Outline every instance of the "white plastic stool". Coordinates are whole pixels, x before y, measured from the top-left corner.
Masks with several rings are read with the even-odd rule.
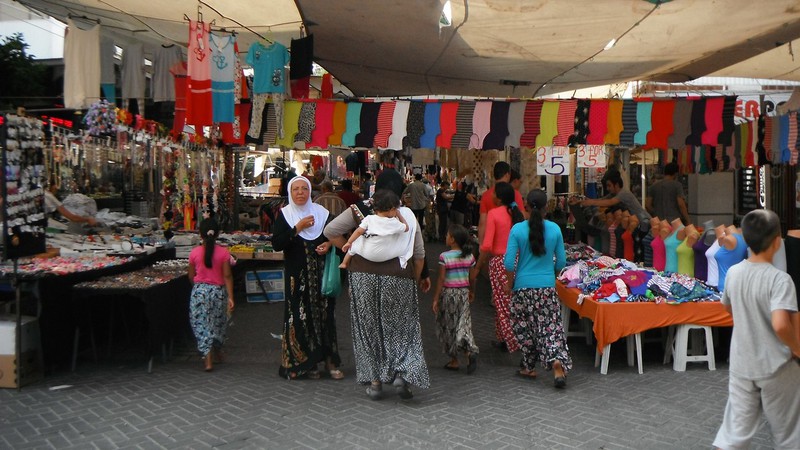
[[[636,353],[636,360],[638,364],[638,373],[643,375],[641,340],[641,336],[640,332],[626,337],[627,352],[628,366],[634,366],[634,348]],[[600,366],[600,374],[607,375],[611,345],[609,344],[604,347],[602,355],[596,350],[595,363],[595,367]]]
[[[687,362],[707,362],[709,370],[716,370],[715,362],[712,327],[692,324],[682,324],[677,327],[674,338],[674,346],[668,345],[667,355],[665,355],[665,361],[669,356],[670,349],[673,357],[673,370],[678,371],[685,371]],[[697,354],[689,355],[689,334],[691,329],[700,329],[704,331],[705,335],[705,354]],[[692,348],[699,348],[699,345],[693,345]]]
[[[572,311],[566,304],[562,303],[561,308],[562,322],[564,333],[567,338],[574,336],[585,337],[587,345],[591,345],[593,338],[593,330],[589,320],[584,318],[580,318],[581,324],[583,331],[570,331],[571,315]]]

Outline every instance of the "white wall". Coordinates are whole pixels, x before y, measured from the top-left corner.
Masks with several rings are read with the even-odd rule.
[[[692,223],[702,225],[705,221],[712,220],[717,224],[733,224],[735,202],[734,179],[734,172],[716,172],[708,174],[688,174],[688,210]]]
[[[16,33],[22,33],[24,40],[29,46],[27,50],[28,54],[33,55],[35,59],[52,59],[63,58],[64,32],[66,25],[48,16],[42,15],[10,0],[0,0],[0,38],[10,36]]]

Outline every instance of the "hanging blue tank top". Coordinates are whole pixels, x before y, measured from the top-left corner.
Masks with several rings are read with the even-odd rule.
[[[678,272],[678,261],[677,248],[681,242],[677,237],[678,231],[684,227],[679,227],[670,234],[664,241],[666,253],[666,260],[665,271],[670,272]]]

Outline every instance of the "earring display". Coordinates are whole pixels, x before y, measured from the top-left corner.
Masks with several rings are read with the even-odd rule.
[[[45,232],[47,221],[44,206],[45,159],[43,145],[44,132],[41,120],[10,114],[4,116],[0,130],[0,141],[3,169],[2,192],[4,259],[12,259],[42,253],[46,251]]]

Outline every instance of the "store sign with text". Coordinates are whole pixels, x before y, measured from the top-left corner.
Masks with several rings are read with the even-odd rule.
[[[537,175],[570,175],[570,168],[569,147],[552,146],[546,147],[539,147],[536,154],[537,160]]]
[[[576,153],[577,155],[577,164],[578,168],[605,168],[607,165],[606,154],[604,145],[578,145]]]

